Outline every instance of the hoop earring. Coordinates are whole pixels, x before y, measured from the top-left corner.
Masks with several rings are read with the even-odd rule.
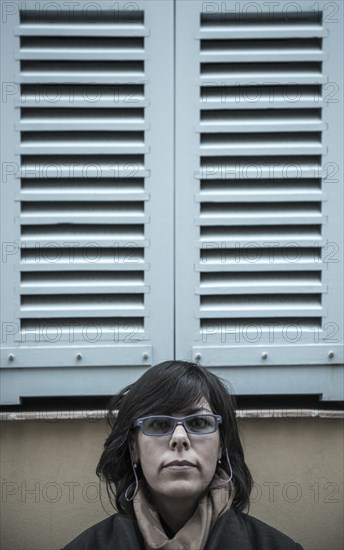
[[[138,463],[134,462],[131,461],[132,468],[135,480],[135,482],[131,483],[126,490],[124,496],[127,502],[128,502],[132,501],[135,497],[138,491],[139,485],[139,483],[136,470],[137,470]],[[133,495],[129,496],[128,495],[132,490],[132,494]]]

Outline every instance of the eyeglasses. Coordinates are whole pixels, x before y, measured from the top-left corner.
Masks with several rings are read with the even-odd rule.
[[[161,436],[168,435],[173,433],[177,425],[182,425],[188,434],[199,435],[214,433],[217,429],[218,425],[222,423],[222,418],[220,415],[208,414],[195,414],[179,418],[168,416],[151,416],[139,418],[133,421],[133,427],[139,427],[146,436]]]

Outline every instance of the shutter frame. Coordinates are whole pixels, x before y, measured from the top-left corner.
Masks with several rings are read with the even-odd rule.
[[[173,5],[170,0],[158,6],[151,0],[135,2],[135,10],[143,11],[144,25],[138,26],[109,25],[104,32],[108,39],[131,43],[141,36],[145,42],[143,52],[107,54],[108,58],[130,65],[133,54],[140,63],[145,63],[143,74],[104,76],[96,80],[104,99],[103,105],[91,103],[76,95],[76,105],[69,105],[78,84],[85,88],[92,75],[65,77],[37,73],[37,79],[20,71],[19,63],[31,63],[30,59],[52,59],[52,54],[45,52],[18,51],[20,36],[25,36],[26,44],[37,43],[31,37],[45,36],[45,45],[54,36],[82,43],[83,37],[90,37],[90,43],[102,40],[104,28],[97,30],[96,25],[69,24],[68,18],[60,25],[43,24],[25,25],[19,21],[20,11],[33,15],[40,9],[43,16],[52,4],[48,2],[16,2],[14,13],[2,22],[8,52],[12,52],[7,68],[8,82],[17,82],[17,93],[10,96],[9,129],[4,156],[9,161],[23,157],[22,170],[18,162],[13,185],[3,204],[6,215],[5,227],[11,244],[17,235],[16,243],[29,258],[36,240],[43,246],[55,243],[58,247],[75,245],[72,232],[59,234],[59,223],[65,223],[77,210],[81,192],[86,194],[78,219],[82,246],[92,241],[113,253],[103,264],[89,263],[85,272],[78,289],[81,299],[81,318],[91,326],[88,340],[81,334],[61,337],[59,341],[37,341],[37,335],[30,334],[30,323],[24,342],[20,330],[20,318],[28,318],[31,324],[50,307],[52,327],[61,316],[65,320],[72,318],[76,270],[75,262],[65,262],[57,276],[65,269],[67,283],[62,285],[54,274],[56,267],[47,261],[41,265],[40,278],[34,281],[37,265],[34,258],[19,265],[18,256],[9,257],[11,263],[3,264],[4,276],[11,286],[2,307],[2,320],[6,319],[8,331],[14,326],[16,334],[3,343],[1,353],[1,403],[18,403],[22,397],[57,395],[111,395],[136,378],[153,363],[169,359],[173,353],[173,342],[170,337],[173,326],[173,260],[168,253],[173,245]],[[79,178],[79,187],[74,194],[60,189],[49,195],[54,166],[37,181],[30,167],[36,151],[46,159],[52,154],[68,155],[71,151],[70,145],[51,141],[50,150],[36,140],[41,128],[63,139],[71,137],[70,130],[79,131],[81,137],[87,137],[76,119],[76,129],[69,119],[73,111],[82,121],[93,107],[92,116],[102,107],[115,114],[121,109],[123,124],[115,120],[110,128],[108,117],[87,125],[102,140],[106,130],[117,131],[119,140],[99,148],[102,154],[114,155],[119,154],[145,155],[144,164],[135,176],[142,179],[145,188],[131,192],[127,185],[117,194],[101,180],[92,197],[82,185],[88,183],[79,167],[68,181],[75,183]],[[114,297],[119,319],[128,317],[127,329],[119,334],[111,332],[107,322],[104,341],[96,341],[92,326],[94,314],[111,315],[105,296]],[[43,87],[53,82],[67,83],[67,94],[60,103],[45,101],[43,91],[38,102],[32,91],[34,84]],[[142,111],[141,123],[129,124],[130,105],[126,99],[132,97],[129,83],[146,88],[133,107]],[[135,183],[124,156],[124,165],[118,165],[116,172],[105,165],[102,175],[123,182]],[[92,224],[91,206],[104,205],[103,232],[96,231],[93,240],[85,224]],[[104,19],[106,10],[131,10],[129,3],[104,1],[96,10]],[[106,96],[104,85],[109,83],[126,86],[129,91],[121,98]],[[123,130],[128,137],[145,132],[143,145],[128,142],[127,149],[123,148]],[[74,151],[76,155],[94,154],[97,142],[87,148],[87,142],[78,144]],[[144,250],[144,262],[129,262],[137,234],[137,251]],[[139,333],[137,323],[130,320],[137,315],[144,319],[144,332]],[[64,109],[65,123],[53,116],[52,110]],[[136,230],[125,236],[125,227],[137,228],[144,227],[143,239]],[[36,117],[29,123],[19,115],[24,109]],[[56,295],[62,296],[64,305],[53,311]],[[92,308],[83,306],[86,291],[90,293]],[[66,56],[57,52],[54,56],[58,63],[68,62]],[[88,1],[80,1],[75,11],[87,10]],[[44,216],[44,208],[55,208],[55,217]],[[26,282],[22,289],[22,307],[20,307],[20,273]],[[160,65],[160,50],[165,53],[166,59],[162,69]],[[93,289],[91,281],[99,278],[101,288]],[[167,202],[162,220],[160,204],[164,198]],[[21,83],[26,89],[21,101],[18,90]],[[74,54],[81,64],[87,53]],[[164,151],[160,150],[161,134],[165,134]],[[93,214],[94,228],[100,228],[99,219]],[[111,237],[110,227],[115,227],[118,239]],[[160,293],[158,283],[164,278],[164,291]],[[95,168],[86,175],[92,178],[98,174]],[[45,284],[48,292],[41,298],[40,293]],[[66,165],[60,176],[69,177]],[[113,272],[115,279],[109,284],[105,283]],[[20,189],[21,177],[28,187]],[[99,59],[99,55],[93,52],[90,58]],[[37,186],[43,182],[43,189],[38,191]],[[125,215],[119,211],[122,205],[125,209]],[[121,14],[113,11],[114,19]],[[20,214],[20,204],[26,217]],[[123,299],[124,309],[118,307]],[[119,205],[110,211],[111,204]],[[43,109],[50,109],[46,116]],[[142,273],[141,283],[137,274]]]
[[[239,1],[209,6],[208,12],[219,17],[216,25],[205,27],[200,26],[202,8],[206,12],[207,5],[201,2],[177,2],[176,29],[176,61],[177,113],[184,107],[185,116],[177,121],[177,179],[177,218],[184,221],[177,226],[176,307],[176,358],[192,360],[215,371],[233,384],[236,394],[284,393],[319,394],[325,399],[344,399],[343,385],[336,386],[343,377],[343,315],[337,301],[343,293],[343,271],[342,242],[343,226],[340,214],[342,190],[326,184],[327,158],[341,166],[342,160],[339,152],[342,135],[338,122],[342,111],[342,75],[338,75],[342,39],[340,17],[336,24],[300,25],[289,30],[286,24],[280,37],[273,25],[261,31],[258,24],[248,30],[239,22],[239,14],[251,12],[251,19],[257,22],[257,13],[268,15],[266,2],[257,2],[251,6]],[[295,119],[310,109],[323,109],[323,115],[314,128],[322,132],[321,148],[317,150],[324,160],[318,164],[316,177],[323,180],[322,188],[299,191],[285,189],[283,197],[278,186],[272,200],[265,190],[259,196],[259,185],[253,186],[255,162],[274,152],[269,143],[265,153],[258,150],[256,158],[248,158],[247,165],[254,165],[246,175],[253,188],[246,192],[243,171],[236,156],[253,156],[253,152],[232,148],[228,155],[224,143],[232,144],[230,132],[237,132],[238,139],[247,132],[255,132],[264,143],[264,131],[307,132],[300,126],[283,130],[278,124],[260,131],[254,116],[269,109],[273,120],[289,106],[280,99],[270,107],[269,98],[249,105],[239,101],[237,90],[249,83],[245,62],[241,81],[233,68],[234,77],[226,75],[224,56],[222,74],[211,70],[211,40],[227,40],[228,50],[233,39],[247,41],[290,38],[290,42],[315,36],[324,41],[321,55],[323,67],[318,78],[302,77],[298,80],[302,94],[300,104],[288,111]],[[284,287],[287,293],[297,292],[305,297],[316,291],[323,298],[318,308],[305,308],[305,325],[316,314],[323,324],[311,330],[303,343],[293,342],[293,323],[298,323],[297,310],[292,311],[289,318],[285,310],[286,328],[290,325],[290,342],[281,334],[270,343],[268,333],[254,343],[254,324],[266,323],[268,311],[259,311],[256,318],[250,313],[245,332],[239,335],[234,323],[245,316],[245,307],[240,316],[234,305],[246,290],[231,282],[225,286],[221,281],[227,275],[244,278],[246,274],[278,274],[278,271],[296,279]],[[288,244],[288,236],[280,232],[287,223],[282,215],[259,214],[260,205],[275,201],[277,210],[287,200],[301,207],[299,216],[296,209],[289,214],[290,232],[289,243],[321,255],[314,263],[310,257],[292,265],[282,262],[249,264],[237,263],[235,244],[248,247],[256,241],[260,247],[266,240]],[[312,85],[315,94],[317,85],[323,83],[330,95],[333,74],[337,75],[336,104],[326,104],[325,98],[310,99],[306,87]],[[311,157],[318,154],[312,146],[305,151],[302,181],[316,181]],[[324,263],[324,254],[327,241],[338,243],[337,264],[333,263],[331,273]],[[229,128],[220,115],[243,117],[247,111],[247,126]],[[207,40],[205,58],[210,74],[201,75],[202,52],[200,40]],[[257,205],[250,218],[250,231],[239,233],[249,215],[248,203]],[[247,309],[259,284],[247,283]],[[297,235],[299,228],[305,225],[306,221],[319,230]],[[282,187],[283,170],[277,157],[276,181]],[[200,331],[200,317],[209,322],[209,334]],[[321,263],[322,277],[316,286],[310,286],[318,270]],[[269,181],[269,172],[264,164],[261,177],[264,184]],[[308,282],[296,281],[308,270],[313,273]],[[285,385],[285,372],[294,374],[296,380]],[[289,2],[280,1],[273,9],[281,12]],[[229,297],[233,304],[223,316],[221,312]],[[284,151],[283,155],[300,155],[296,148]],[[307,199],[309,211],[302,212],[301,203]],[[333,327],[339,338],[326,338]],[[208,246],[210,260],[201,263]],[[227,24],[231,17],[231,26],[222,31],[221,21]],[[309,383],[305,372],[311,373],[315,383]],[[320,10],[326,10],[326,2],[319,2]],[[226,257],[228,249],[234,251],[232,259]],[[338,15],[342,13],[342,5],[337,1]],[[257,86],[265,80],[257,74]],[[213,62],[217,64],[222,56],[218,53]],[[323,205],[318,213],[314,207],[317,203]],[[283,89],[287,80],[284,76],[280,81]],[[221,182],[221,191],[217,189],[215,180]],[[267,292],[267,297],[273,294],[273,287]],[[266,83],[271,84],[273,78],[268,76]],[[203,99],[201,86],[208,96]],[[267,62],[277,62],[271,55]],[[231,93],[230,85],[239,87]],[[264,218],[267,230],[261,229]],[[335,371],[336,383],[330,379]],[[201,123],[200,112],[207,124]],[[274,133],[277,143],[281,135]],[[201,276],[208,286],[201,285]],[[217,227],[222,225],[223,237]],[[206,164],[202,172],[202,157]],[[255,380],[254,384],[249,383],[252,375]],[[332,219],[337,210],[337,220]],[[209,92],[204,87],[207,83]]]

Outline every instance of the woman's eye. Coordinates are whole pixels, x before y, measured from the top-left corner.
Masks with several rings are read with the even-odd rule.
[[[193,428],[197,428],[199,429],[204,427],[207,426],[208,423],[206,418],[202,417],[198,417],[191,419],[190,424],[190,426]]]
[[[168,423],[166,420],[162,419],[158,419],[153,421],[150,423],[150,428],[157,430],[162,430],[167,428],[168,427]]]

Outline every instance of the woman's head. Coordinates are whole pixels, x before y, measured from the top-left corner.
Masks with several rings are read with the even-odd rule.
[[[131,508],[123,499],[124,493],[134,479],[131,460],[139,463],[138,476],[143,477],[153,493],[165,495],[185,497],[200,494],[210,483],[220,459],[222,468],[230,474],[229,466],[226,458],[227,452],[232,467],[235,492],[234,504],[239,510],[247,507],[253,480],[245,463],[237,428],[234,399],[220,379],[207,370],[194,364],[181,361],[167,361],[149,369],[137,382],[129,386],[111,400],[109,418],[112,430],[105,443],[105,447],[97,468],[98,475],[106,480],[111,495],[116,501],[116,507],[120,510],[130,512]],[[163,415],[181,417],[196,413],[219,415],[223,418],[219,428],[202,435],[187,432],[193,430],[192,424],[178,424],[170,435],[157,436],[147,435],[138,427],[133,429],[133,421],[148,416]],[[177,473],[172,461],[191,463],[177,466]],[[110,412],[118,410],[117,415]]]

